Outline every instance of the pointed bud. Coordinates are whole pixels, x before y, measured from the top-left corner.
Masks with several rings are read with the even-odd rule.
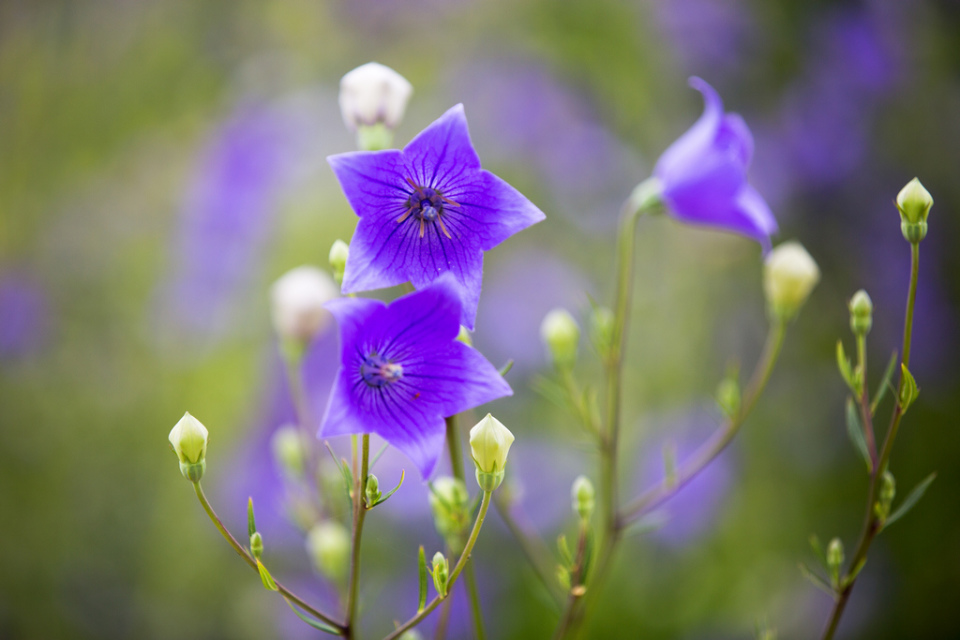
[[[370,62],[349,72],[341,78],[339,100],[342,115],[347,128],[358,133],[358,145],[361,150],[376,150],[388,148],[392,142],[392,132],[403,118],[407,103],[413,91],[412,85],[402,76],[392,69],[376,62]]]
[[[343,525],[333,520],[326,520],[313,527],[308,534],[306,541],[306,548],[316,568],[321,574],[334,581],[339,582],[346,576],[349,563],[351,542],[349,533]]]
[[[571,489],[572,505],[574,510],[583,522],[589,521],[595,506],[595,490],[591,481],[585,476],[581,475],[576,478]]]
[[[305,465],[306,455],[304,449],[302,436],[298,428],[292,425],[285,425],[278,428],[271,439],[271,448],[276,463],[289,478],[296,479],[302,475]]]
[[[875,506],[875,512],[881,523],[886,521],[889,516],[891,507],[896,494],[896,484],[894,476],[889,471],[885,471],[882,477],[878,498],[879,498]]]
[[[179,458],[181,473],[190,481],[197,482],[201,479],[205,469],[205,459],[208,437],[208,432],[204,425],[190,414],[186,413],[170,432],[168,438],[173,449]]]
[[[333,278],[338,285],[342,284],[346,264],[349,254],[349,245],[341,239],[337,239],[331,247],[329,254],[329,263],[333,273]]]
[[[432,483],[429,501],[435,524],[437,530],[454,552],[459,552],[463,542],[461,538],[466,531],[470,524],[469,501],[469,494],[463,481],[449,476],[442,476]]]
[[[460,330],[456,339],[458,341],[468,346],[473,347],[472,340],[469,330],[466,327],[461,325]]]
[[[402,634],[397,640],[424,640],[422,635],[415,629],[410,629]]]
[[[489,492],[497,488],[503,480],[506,461],[509,450],[515,438],[511,432],[501,423],[489,414],[470,430],[470,445],[473,459],[477,468],[477,479],[482,491]]]
[[[449,574],[449,565],[447,560],[443,554],[438,551],[434,556],[432,560],[432,573],[435,587],[438,593],[441,597],[445,597],[447,593],[447,589]]]
[[[872,317],[873,309],[872,300],[865,290],[861,289],[856,292],[849,302],[848,306],[850,313],[850,323],[851,329],[855,335],[866,335],[872,329]]]
[[[323,305],[339,296],[339,289],[326,273],[312,266],[301,266],[286,273],[274,283],[271,289],[272,315],[275,330],[282,340],[304,349],[312,338],[331,323],[332,317]]]
[[[905,239],[912,244],[916,244],[923,240],[926,235],[928,227],[927,222],[928,215],[933,203],[932,197],[917,178],[913,178],[899,193],[896,200],[896,205],[900,213],[901,221],[901,230]]]
[[[820,278],[820,271],[816,263],[800,243],[792,241],[781,244],[771,251],[766,259],[764,267],[764,288],[769,308],[774,316],[785,321],[791,319],[803,305]]]
[[[826,553],[827,566],[834,584],[838,584],[840,570],[844,562],[844,547],[842,542],[839,538],[835,538],[830,541]]]
[[[381,497],[381,493],[379,489],[379,482],[377,476],[371,473],[367,477],[365,492],[365,503],[368,508],[378,502]]]
[[[716,398],[718,404],[723,412],[728,418],[732,419],[738,416],[740,410],[741,398],[741,392],[739,383],[737,377],[737,372],[733,371],[723,378],[717,387]]]
[[[250,549],[252,554],[256,559],[260,559],[262,555],[264,546],[262,536],[260,533],[255,531],[250,537]]]
[[[564,309],[557,308],[551,311],[543,318],[540,331],[542,339],[554,364],[559,367],[569,367],[575,363],[577,354],[577,347],[580,336],[580,327],[571,314]]]

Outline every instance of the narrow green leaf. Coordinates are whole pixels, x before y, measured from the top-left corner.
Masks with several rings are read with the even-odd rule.
[[[847,433],[854,446],[866,464],[868,473],[872,472],[872,463],[865,439],[864,430],[855,404],[852,398],[848,397],[846,405],[846,419]]]
[[[565,534],[558,535],[558,549],[561,559],[561,560],[566,567],[572,566],[573,562],[573,558],[568,545]]]
[[[887,519],[884,524],[884,528],[889,526],[909,512],[923,496],[930,485],[936,477],[936,472],[929,475],[914,488],[907,496],[900,505]]]
[[[509,359],[499,370],[499,374],[503,377],[507,375],[512,368],[514,364],[514,359]]]
[[[419,585],[418,614],[422,612],[426,603],[428,592],[428,572],[426,562],[424,547],[421,545],[419,549],[418,565]]]
[[[810,536],[809,542],[811,547],[820,563],[823,568],[827,569],[827,563],[826,554],[818,537],[815,534]]]
[[[836,355],[838,368],[843,379],[851,390],[857,393],[853,369],[850,361],[846,356],[842,340],[837,340]]]
[[[874,400],[871,404],[871,415],[875,414],[877,408],[884,397],[887,391],[890,386],[890,382],[897,363],[898,354],[895,350],[891,356],[880,383],[875,394]]]
[[[344,488],[348,498],[352,502],[351,494],[352,480],[352,474],[345,460],[338,458],[328,441],[324,441],[324,444],[330,455],[340,471],[344,482]]]
[[[342,635],[341,633],[332,627],[318,620],[301,612],[290,600],[284,597],[284,600],[295,614],[303,621],[311,627],[329,634],[338,636]]]
[[[919,393],[918,387],[914,378],[906,366],[901,363],[902,382],[901,387],[900,401],[902,413],[906,413],[911,404],[915,401]]]
[[[274,580],[269,572],[259,559],[256,559],[257,567],[262,581],[265,588],[271,591],[277,591],[278,588]]]
[[[369,465],[369,470],[372,471],[374,467],[379,460],[386,451],[389,445],[388,443],[384,443],[372,460]]]
[[[815,586],[829,595],[833,598],[836,598],[836,591],[822,578],[810,570],[806,565],[807,564],[801,562],[798,566],[803,576],[809,580]]]
[[[249,497],[248,500],[247,518],[248,522],[248,537],[252,537],[257,530],[255,520],[253,504],[252,497]]]
[[[384,502],[392,496],[402,485],[404,481],[405,475],[405,470],[401,470],[401,477],[397,486],[384,495],[378,500],[374,503],[368,507],[368,509],[380,504]]]
[[[569,402],[566,390],[560,385],[542,375],[538,375],[531,381],[531,388],[545,399],[561,409],[565,410],[569,409]]]

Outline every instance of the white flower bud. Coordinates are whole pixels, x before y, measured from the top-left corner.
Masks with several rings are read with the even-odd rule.
[[[914,178],[903,187],[896,199],[896,203],[903,219],[908,223],[915,224],[926,221],[930,210],[934,203],[932,196],[921,183],[918,178]]]
[[[813,259],[800,243],[792,241],[777,246],[767,257],[764,267],[764,288],[769,307],[774,315],[786,320],[792,318],[799,310],[820,278],[820,270]]]
[[[865,290],[861,289],[856,292],[848,303],[848,307],[850,312],[850,326],[854,334],[859,335],[864,335],[868,333],[872,327],[872,319],[873,307],[871,298]]]
[[[403,118],[407,103],[413,91],[412,85],[402,76],[392,69],[376,62],[370,62],[350,71],[341,79],[340,86],[339,102],[344,122],[349,130],[356,131],[361,127],[382,124],[391,129],[395,128]]]
[[[205,457],[208,439],[208,432],[204,425],[190,414],[186,413],[170,432],[168,438],[171,445],[178,457],[182,474],[189,480],[196,482],[200,480],[205,470]]]
[[[331,247],[328,259],[333,272],[333,278],[338,284],[342,284],[345,268],[349,253],[349,245],[341,239],[337,239]]]
[[[577,347],[580,336],[580,327],[571,314],[564,309],[560,308],[551,311],[545,316],[541,324],[541,337],[554,363],[558,366],[568,366],[573,364],[576,359]]]
[[[307,550],[316,568],[321,574],[334,581],[341,581],[346,575],[349,564],[351,548],[350,534],[343,525],[333,520],[326,520],[313,527],[308,534],[306,541]]]
[[[274,327],[280,338],[304,347],[311,339],[331,322],[332,316],[324,307],[325,303],[339,296],[339,289],[327,274],[313,266],[300,266],[281,276],[273,285],[271,289],[272,311]]]
[[[470,445],[473,459],[477,468],[477,479],[481,489],[487,492],[492,491],[497,488],[502,481],[508,453],[511,446],[515,439],[513,434],[501,423],[489,414],[470,430]]]
[[[462,543],[458,539],[466,530],[470,523],[469,502],[469,495],[465,484],[459,479],[448,476],[442,476],[432,483],[429,502],[437,531],[453,549]]]

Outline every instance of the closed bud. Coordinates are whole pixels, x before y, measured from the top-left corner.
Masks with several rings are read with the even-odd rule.
[[[339,296],[339,289],[327,274],[319,269],[311,266],[301,266],[286,273],[274,283],[271,289],[272,314],[275,331],[284,342],[302,351],[314,336],[330,324],[332,316],[323,305]]]
[[[283,425],[275,432],[271,439],[271,447],[274,458],[277,464],[287,476],[294,479],[300,477],[304,471],[306,455],[305,454],[302,436],[298,428],[292,425]]]
[[[350,535],[346,528],[338,522],[333,520],[326,520],[316,525],[309,531],[306,541],[307,550],[316,568],[321,574],[334,581],[340,582],[345,577],[349,564],[351,545]]]
[[[190,414],[186,413],[169,433],[168,439],[179,460],[181,472],[187,479],[193,482],[199,482],[205,470],[205,459],[208,437],[208,432],[204,425]]]
[[[250,549],[252,554],[256,559],[260,559],[262,555],[264,546],[262,536],[259,532],[254,532],[250,537]]]
[[[865,290],[861,289],[856,292],[849,302],[848,306],[850,313],[850,323],[851,329],[855,335],[866,335],[872,329],[872,317],[873,309],[872,300]]]
[[[595,307],[591,316],[591,336],[599,354],[605,360],[611,357],[615,348],[614,340],[615,318],[613,311],[606,307],[598,306]]]
[[[918,178],[914,178],[903,187],[896,198],[896,205],[900,213],[902,222],[912,224],[926,223],[929,212],[934,203],[931,194],[927,191]]]
[[[590,520],[595,504],[595,490],[591,481],[585,476],[581,475],[576,478],[572,486],[571,491],[572,503],[573,509],[578,515],[582,521],[586,522]]]
[[[580,327],[571,314],[564,309],[557,308],[551,311],[544,317],[540,329],[541,337],[554,364],[559,367],[570,367],[576,362],[577,348],[580,336]]]
[[[482,491],[489,492],[495,490],[503,480],[506,461],[509,450],[515,438],[511,432],[501,423],[489,414],[470,430],[470,444],[472,456],[477,469],[477,479]]]
[[[820,271],[816,263],[800,243],[791,241],[781,244],[771,251],[766,259],[764,267],[764,289],[770,311],[777,318],[784,321],[791,319],[800,309],[819,280]]]
[[[877,515],[881,522],[885,521],[889,517],[891,506],[896,494],[896,485],[894,476],[889,471],[885,471],[882,477],[877,503],[875,507]]]
[[[379,482],[377,476],[371,473],[372,474],[368,474],[365,489],[365,497],[366,505],[368,508],[376,503],[380,499],[381,495],[379,488]]]
[[[441,597],[445,597],[447,593],[447,589],[449,574],[449,564],[443,553],[438,551],[434,556],[432,560],[432,574],[435,587],[438,593]]]
[[[333,273],[333,278],[338,285],[342,284],[345,268],[349,253],[349,245],[341,239],[337,239],[332,245],[329,254],[329,263]]]
[[[410,629],[402,634],[397,640],[424,640],[422,635],[415,629]]]
[[[349,72],[341,78],[339,100],[342,116],[347,128],[357,133],[360,150],[376,150],[388,148],[392,141],[392,132],[402,119],[409,99],[413,91],[412,85],[402,76],[392,69],[376,62],[369,62]]]
[[[470,525],[469,496],[465,483],[457,478],[446,476],[442,476],[432,483],[432,490],[429,496],[429,502],[437,530],[451,548],[457,552],[462,545],[462,536]]]
[[[826,553],[827,567],[831,574],[835,583],[837,582],[840,570],[844,562],[844,549],[842,541],[838,538],[833,538],[828,545]]]
[[[735,375],[728,375],[722,379],[717,388],[716,395],[717,402],[723,412],[728,418],[732,419],[738,416],[740,410],[741,396],[740,385]]]

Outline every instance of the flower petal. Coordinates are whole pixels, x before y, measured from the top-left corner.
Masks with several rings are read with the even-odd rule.
[[[405,379],[418,386],[421,400],[426,404],[435,404],[443,416],[455,415],[500,398],[513,395],[513,391],[498,370],[475,349],[459,342],[454,342],[447,345],[443,352],[416,360],[408,360],[405,364]]]
[[[405,364],[405,356],[412,353],[431,354],[456,338],[459,332],[461,312],[460,289],[452,274],[445,274],[421,290],[404,296],[391,303],[381,314],[375,317],[369,334],[372,347],[385,357]]]
[[[497,176],[485,170],[475,176],[473,180],[460,182],[448,195],[461,205],[461,209],[452,210],[450,215],[457,215],[460,223],[471,232],[476,234],[480,239],[480,246],[486,252],[514,234],[532,225],[545,219],[544,213],[516,189]]]
[[[413,175],[408,176],[422,186],[428,186],[445,193],[452,188],[461,174],[470,170],[480,170],[480,161],[471,143],[463,105],[457,104],[417,135],[403,150],[403,156]]]
[[[369,331],[368,322],[378,311],[384,310],[387,306],[384,302],[372,299],[343,297],[330,301],[323,306],[331,312],[338,324],[343,355],[342,364],[346,365],[353,360],[346,357],[353,355],[353,351],[342,347],[360,342],[364,339],[364,334]]]
[[[409,265],[407,272],[411,283],[419,290],[435,281],[438,276],[448,274],[459,304],[459,315],[457,327],[461,324],[471,330],[474,330],[476,316],[482,284],[483,253],[476,238],[466,239],[461,244],[456,237],[452,240],[434,235],[433,241],[425,244],[420,259]]]
[[[653,173],[665,183],[673,182],[675,175],[685,173],[691,163],[696,163],[698,159],[712,144],[720,127],[723,116],[723,104],[719,95],[708,83],[697,77],[692,77],[689,82],[690,86],[702,93],[705,101],[705,107],[701,116],[693,126],[676,140],[660,157]]]

